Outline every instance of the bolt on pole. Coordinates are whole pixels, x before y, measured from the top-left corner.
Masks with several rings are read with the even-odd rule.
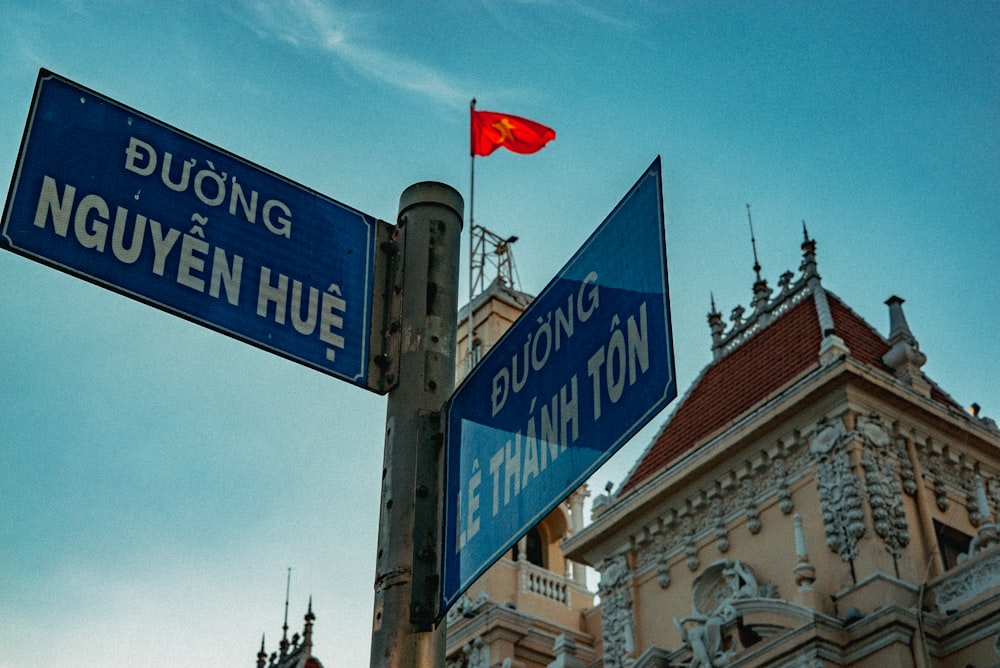
[[[436,618],[438,596],[441,541],[433,538],[441,531],[441,411],[454,390],[460,241],[464,200],[455,189],[443,183],[425,182],[412,185],[401,193],[397,226],[403,278],[394,288],[402,291],[401,336],[397,385],[388,395],[371,654],[371,668],[443,668],[445,656],[445,626],[427,622]]]

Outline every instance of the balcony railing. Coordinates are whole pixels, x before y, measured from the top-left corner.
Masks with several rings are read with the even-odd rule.
[[[520,592],[530,592],[568,606],[570,602],[570,590],[568,586],[569,580],[564,576],[554,573],[525,561],[517,561],[516,565],[518,569],[519,588]]]

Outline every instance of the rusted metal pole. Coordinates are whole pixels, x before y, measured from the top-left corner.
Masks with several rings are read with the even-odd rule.
[[[445,656],[444,624],[434,626],[426,621],[436,618],[436,593],[440,542],[427,532],[439,532],[441,514],[440,414],[454,387],[460,241],[464,203],[458,191],[442,183],[425,182],[412,185],[401,194],[398,219],[402,272],[401,342],[398,367],[398,384],[388,395],[380,524],[376,570],[371,661],[371,668],[443,668]]]

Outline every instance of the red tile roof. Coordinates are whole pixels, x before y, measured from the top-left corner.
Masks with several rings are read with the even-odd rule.
[[[704,443],[717,432],[727,427],[749,410],[782,389],[792,380],[819,366],[819,351],[822,338],[814,297],[809,295],[719,360],[706,367],[622,486],[621,493],[628,493],[653,477],[682,455]],[[892,375],[881,359],[890,348],[886,340],[834,295],[826,292],[836,334],[845,342],[852,358],[878,371]],[[935,386],[932,397],[942,403],[957,407],[954,401]]]

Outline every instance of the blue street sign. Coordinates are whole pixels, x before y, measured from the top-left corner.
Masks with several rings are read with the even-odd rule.
[[[39,77],[0,229],[0,246],[360,386],[367,384],[376,230],[376,219],[317,193],[43,69]]]
[[[548,514],[677,395],[669,307],[660,166],[659,158],[453,394],[448,409],[446,444],[446,498],[442,576],[442,612],[523,535]]]

